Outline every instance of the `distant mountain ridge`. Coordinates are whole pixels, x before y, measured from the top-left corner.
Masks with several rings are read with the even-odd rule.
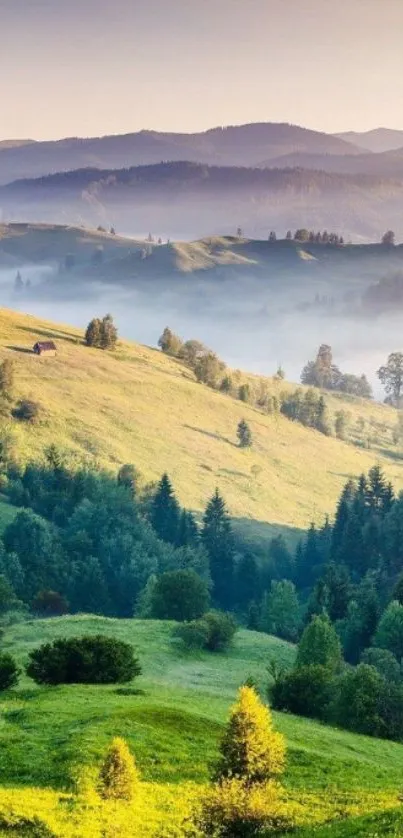
[[[261,168],[284,167],[300,168],[308,170],[314,170],[347,175],[370,175],[376,178],[386,178],[399,179],[403,177],[403,146],[396,149],[375,153],[367,151],[360,154],[348,154],[342,155],[295,152],[261,162]]]
[[[368,150],[376,153],[394,150],[394,149],[403,148],[403,130],[396,130],[383,127],[381,127],[365,132],[359,132],[349,131],[336,134],[334,135],[339,138]]]
[[[298,152],[341,155],[359,153],[360,149],[338,137],[285,123],[253,123],[245,125],[211,129],[205,132],[192,134],[145,131],[129,134],[84,139],[80,138],[68,138],[57,141],[37,142],[27,142],[19,146],[0,146],[0,184],[6,184],[16,179],[38,177],[53,173],[81,168],[118,169],[167,161],[185,160],[213,165],[256,166],[263,160]]]
[[[309,170],[301,168],[257,168],[213,166],[183,161],[116,170],[91,168],[60,173],[37,179],[21,180],[0,188],[0,204],[4,221],[18,220],[106,226],[133,233],[149,230],[170,238],[191,238],[217,233],[232,234],[239,225],[252,237],[266,237],[270,229],[281,232],[303,226],[313,229],[329,229],[356,240],[378,241],[385,229],[391,227],[400,241],[403,237],[403,181],[364,173],[354,174]]]

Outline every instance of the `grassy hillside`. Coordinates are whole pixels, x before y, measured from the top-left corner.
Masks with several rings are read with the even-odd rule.
[[[33,398],[41,403],[43,410],[40,422],[32,425],[9,418],[1,418],[2,431],[12,436],[19,459],[40,458],[46,445],[54,443],[64,450],[68,458],[81,462],[93,462],[115,471],[124,462],[134,463],[147,481],[157,479],[165,469],[171,475],[181,503],[199,512],[217,485],[223,493],[233,517],[243,523],[245,531],[257,536],[264,533],[267,525],[288,531],[307,526],[312,519],[321,523],[326,513],[332,513],[341,488],[349,477],[358,475],[379,461],[397,488],[403,487],[403,459],[392,442],[392,429],[396,422],[396,412],[385,406],[351,398],[347,401],[336,396],[328,397],[331,412],[343,407],[349,411],[353,429],[360,417],[371,440],[371,450],[364,449],[357,429],[353,445],[327,437],[278,415],[266,416],[254,408],[195,382],[192,372],[175,360],[147,347],[121,342],[113,354],[82,346],[82,334],[72,328],[39,321],[31,317],[2,310],[0,314],[0,358],[12,358],[15,364],[17,389],[16,398]],[[242,416],[250,423],[254,441],[252,450],[242,450],[237,446],[236,427]],[[58,357],[36,357],[30,352],[35,340],[53,338],[58,346]],[[290,386],[269,379],[269,386],[275,393]],[[258,379],[250,377],[252,385]]]
[[[264,696],[267,680],[266,665],[271,658],[290,666],[294,655],[294,648],[283,641],[246,631],[239,631],[232,648],[226,655],[203,653],[192,655],[182,652],[171,639],[172,624],[166,623],[79,616],[17,624],[6,630],[2,646],[24,664],[30,648],[57,637],[100,632],[124,639],[135,645],[144,671],[133,687],[66,686],[54,688],[38,688],[25,675],[18,688],[1,698],[2,746],[0,758],[0,783],[10,788],[0,790],[0,831],[3,813],[13,806],[14,812],[35,811],[42,816],[63,808],[63,791],[71,787],[78,765],[95,766],[113,735],[126,737],[135,755],[145,783],[145,794],[155,790],[148,817],[136,835],[151,837],[154,820],[166,826],[178,817],[178,808],[193,787],[192,796],[207,782],[218,753],[218,745],[230,707],[238,688],[247,677],[255,676]],[[296,808],[298,823],[320,824],[330,819],[351,817],[375,812],[396,809],[403,768],[403,746],[352,734],[288,715],[275,714],[275,725],[286,735],[288,751],[285,779],[286,795]],[[61,835],[94,835],[99,833],[85,831],[85,819],[75,832],[71,823]],[[323,835],[349,835],[355,832],[337,831],[325,831]],[[39,788],[32,803],[30,788]],[[180,831],[161,834],[183,835]]]

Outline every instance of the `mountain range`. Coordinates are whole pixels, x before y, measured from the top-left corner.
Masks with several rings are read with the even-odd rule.
[[[258,123],[213,129],[200,133],[193,134],[146,131],[123,135],[116,135],[94,138],[68,138],[56,141],[40,142],[23,141],[17,146],[14,140],[0,148],[0,185],[16,179],[37,177],[53,173],[88,167],[101,169],[130,167],[167,161],[185,160],[213,165],[244,166],[257,166],[263,161],[283,155],[300,152],[338,155],[359,153],[360,149],[344,139],[323,133],[284,123]]]
[[[336,136],[284,123],[259,123],[215,129],[196,134],[143,131],[131,134],[90,138],[73,138],[44,142],[10,140],[0,143],[0,216],[1,220],[114,226],[131,234],[144,234],[148,229],[172,238],[193,238],[219,232],[229,234],[239,225],[254,237],[266,237],[269,227],[284,233],[289,227],[328,228],[355,240],[378,240],[387,227],[394,229],[398,237],[403,238],[402,202],[403,196],[403,132],[380,129],[364,134],[348,133]]]

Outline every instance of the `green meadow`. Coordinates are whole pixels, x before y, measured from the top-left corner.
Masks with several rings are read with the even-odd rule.
[[[10,789],[16,801],[35,788],[66,795],[73,790],[78,770],[96,767],[112,737],[118,735],[126,739],[135,757],[145,783],[169,792],[173,799],[190,784],[197,789],[203,788],[208,781],[218,756],[218,747],[229,711],[240,685],[249,677],[255,678],[263,698],[270,679],[265,668],[272,659],[286,666],[292,665],[294,646],[266,635],[240,630],[227,654],[185,653],[172,638],[173,624],[154,621],[118,620],[89,616],[74,616],[16,623],[6,629],[2,644],[4,650],[10,651],[23,667],[30,649],[50,639],[99,632],[129,641],[137,649],[144,673],[130,686],[82,686],[38,687],[24,675],[18,687],[1,697],[0,818],[5,804],[1,797]],[[301,807],[302,817],[314,826],[328,820],[334,820],[333,826],[319,829],[315,833],[303,831],[300,835],[337,836],[371,833],[349,831],[377,820],[355,820],[376,810],[380,823],[398,823],[399,797],[403,773],[403,745],[359,736],[286,714],[275,713],[275,726],[285,734],[287,745],[287,765],[284,780],[287,796]],[[400,835],[392,831],[378,834]]]

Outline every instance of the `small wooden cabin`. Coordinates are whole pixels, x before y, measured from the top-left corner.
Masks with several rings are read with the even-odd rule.
[[[34,345],[33,350],[34,353],[41,356],[44,355],[48,355],[55,356],[57,353],[57,347],[53,341],[46,341],[42,342],[38,342]]]

